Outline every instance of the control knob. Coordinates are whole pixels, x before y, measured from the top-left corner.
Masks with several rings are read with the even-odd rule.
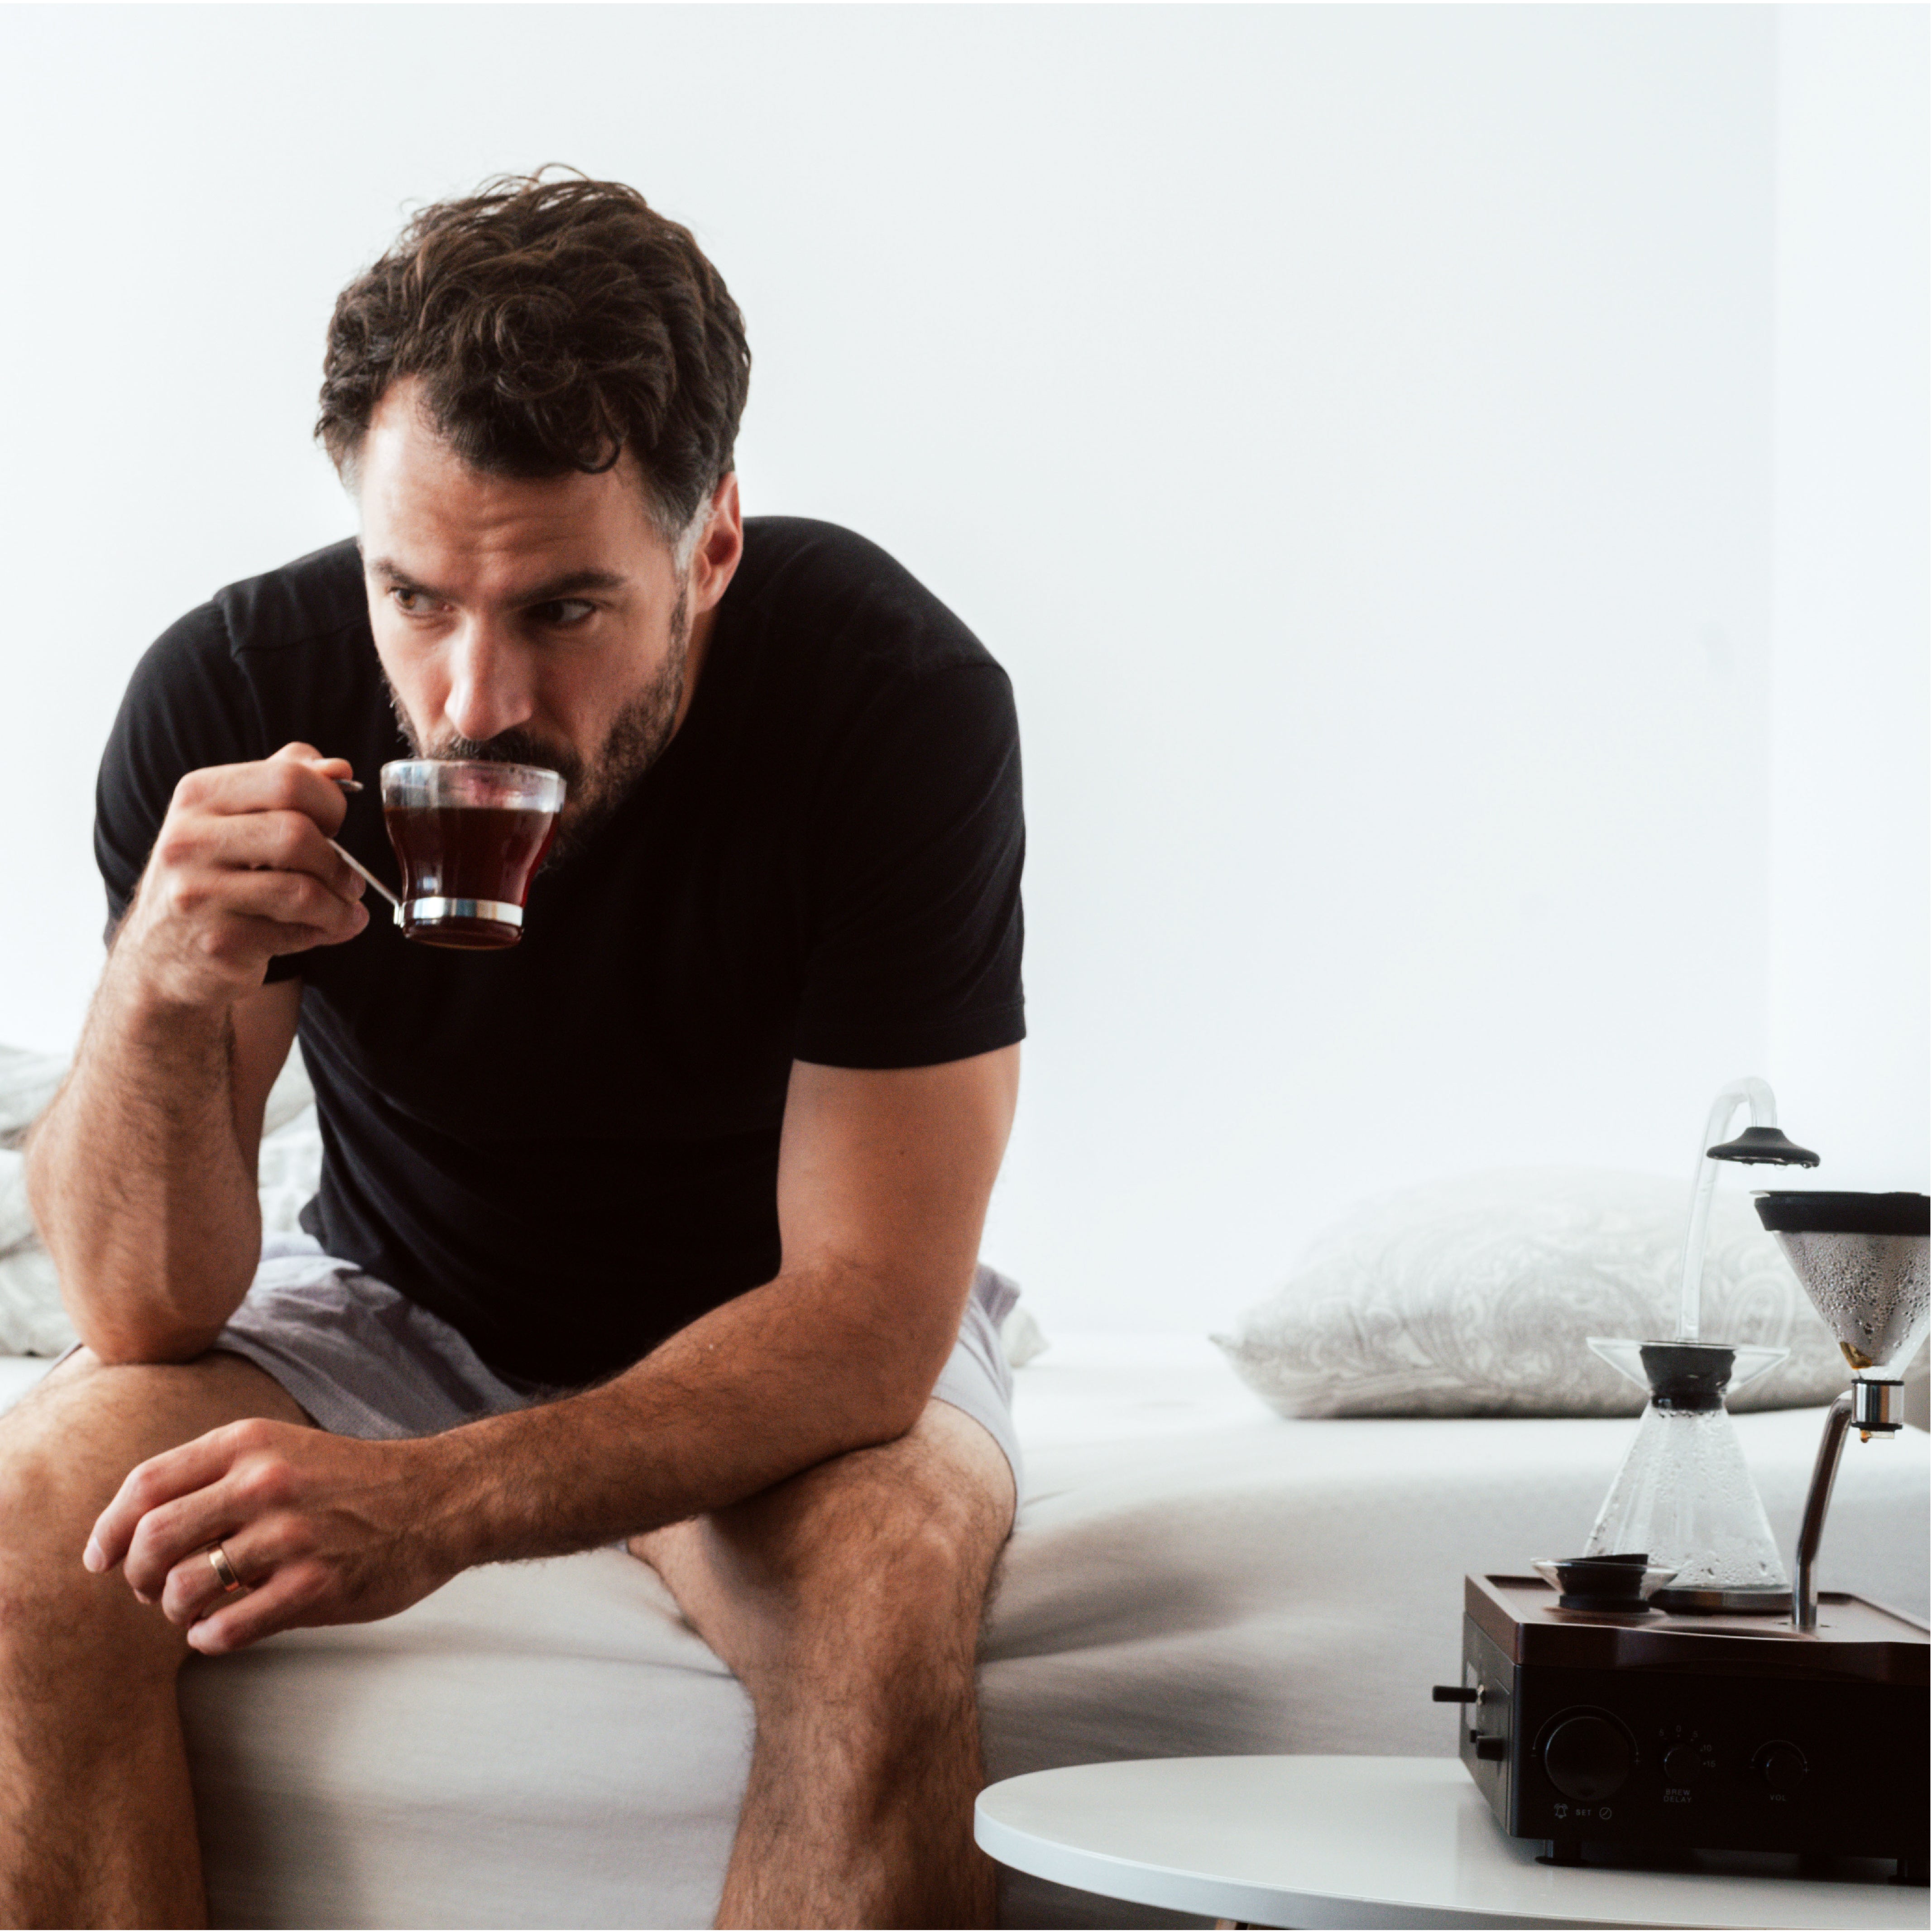
[[[1544,1771],[1552,1784],[1568,1798],[1582,1804],[1596,1804],[1614,1794],[1624,1784],[1635,1762],[1635,1748],[1624,1727],[1605,1715],[1588,1712],[1580,1712],[1560,1718],[1546,1736],[1542,1753]]]
[[[1809,1768],[1804,1753],[1797,1745],[1786,1741],[1776,1741],[1763,1745],[1753,1760],[1753,1767],[1760,1774],[1767,1790],[1776,1795],[1787,1794],[1799,1788]]]

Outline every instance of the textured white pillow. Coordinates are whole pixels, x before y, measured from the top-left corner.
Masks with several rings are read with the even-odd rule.
[[[66,1071],[67,1058],[0,1046],[0,1354],[59,1354],[74,1339],[59,1300],[52,1264],[41,1247],[26,1201],[20,1148],[28,1126],[50,1101]]]
[[[285,1124],[266,1135],[260,1147],[257,1174],[264,1237],[298,1233],[300,1211],[319,1188],[322,1156],[322,1142],[316,1112],[311,1103]]]
[[[1214,1336],[1244,1379],[1279,1412],[1288,1416],[1618,1415],[1640,1409],[1644,1394],[1588,1349],[1587,1335],[1652,1339],[1673,1334],[1689,1194],[1688,1183],[1632,1173],[1550,1168],[1496,1171],[1407,1190],[1365,1202],[1313,1244],[1297,1272],[1276,1294],[1244,1313],[1233,1335]],[[1701,1331],[1706,1340],[1789,1346],[1787,1361],[1734,1394],[1735,1409],[1782,1408],[1828,1402],[1850,1380],[1844,1359],[1771,1237],[1760,1226],[1748,1192],[1725,1178],[1714,1200],[1703,1282]]]

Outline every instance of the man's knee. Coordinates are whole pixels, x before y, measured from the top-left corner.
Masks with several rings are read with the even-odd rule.
[[[232,1356],[176,1366],[104,1366],[84,1350],[62,1365],[0,1420],[0,1668],[16,1696],[38,1684],[76,1688],[73,1672],[110,1654],[123,1670],[171,1672],[186,1654],[184,1640],[156,1607],[137,1604],[120,1574],[94,1576],[81,1561],[90,1528],[131,1468],[148,1456],[241,1414],[300,1413],[263,1372]]]
[[[81,1558],[89,1528],[118,1482],[106,1480],[94,1457],[71,1453],[68,1438],[79,1404],[69,1390],[48,1391],[40,1400],[0,1420],[0,1665],[11,1698],[32,1694],[35,1683],[52,1684],[70,1670],[92,1642],[124,1630],[130,1622],[120,1600],[132,1600],[119,1577],[94,1577],[85,1569]]]
[[[1002,1453],[980,1427],[940,1403],[933,1405],[926,1424],[898,1442],[836,1459],[732,1508],[660,1534],[640,1550],[664,1574],[692,1621],[758,1697],[770,1687],[826,1684],[838,1677],[884,1687],[948,1663],[970,1672],[988,1586],[1012,1521],[1012,1482]]]

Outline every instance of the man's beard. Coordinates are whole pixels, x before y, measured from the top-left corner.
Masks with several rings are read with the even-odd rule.
[[[387,685],[392,709],[416,758],[521,764],[555,770],[566,782],[566,798],[544,868],[574,858],[611,816],[663,752],[673,734],[686,691],[690,628],[687,594],[681,592],[670,619],[668,651],[652,682],[622,706],[593,758],[586,760],[570,746],[551,743],[519,727],[482,742],[454,734],[430,745],[418,736],[392,684]]]

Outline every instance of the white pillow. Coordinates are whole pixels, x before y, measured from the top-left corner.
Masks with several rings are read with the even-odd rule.
[[[59,1299],[52,1264],[43,1250],[26,1201],[21,1148],[27,1129],[51,1100],[66,1071],[66,1056],[42,1054],[0,1046],[0,1354],[60,1354],[74,1339]]]
[[[67,1071],[68,1057],[43,1054],[0,1045],[0,1149],[18,1149],[27,1129],[50,1101]]]
[[[298,1217],[302,1208],[316,1194],[320,1184],[323,1150],[316,1108],[311,1103],[276,1130],[265,1135],[260,1149],[257,1175],[264,1238],[300,1232]]]
[[[1051,1347],[1050,1340],[1029,1310],[1022,1304],[1016,1304],[1001,1324],[999,1330],[1003,1352],[1010,1367],[1016,1370],[1026,1366]]]
[[[1214,1336],[1245,1381],[1282,1414],[1290,1416],[1621,1415],[1638,1412],[1645,1395],[1586,1347],[1587,1335],[1654,1339],[1675,1333],[1688,1183],[1614,1171],[1527,1169],[1488,1172],[1407,1190],[1365,1202],[1316,1240],[1284,1287],[1243,1314],[1233,1335]],[[1731,1397],[1738,1411],[1828,1402],[1850,1379],[1845,1360],[1771,1237],[1760,1227],[1747,1191],[1721,1178],[1712,1209],[1702,1286],[1703,1338],[1790,1346],[1789,1358]]]

